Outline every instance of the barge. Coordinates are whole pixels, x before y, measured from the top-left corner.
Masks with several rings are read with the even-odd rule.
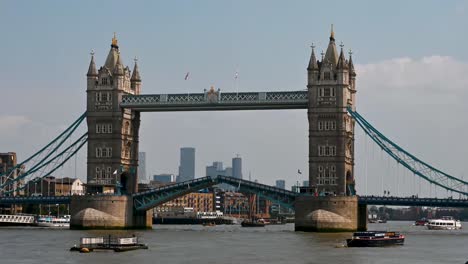
[[[404,243],[405,236],[396,232],[382,231],[368,231],[366,232],[358,232],[354,233],[351,239],[346,240],[348,247],[378,247],[398,245],[403,245]]]
[[[84,253],[95,251],[103,251],[112,250],[116,252],[120,252],[141,249],[148,249],[148,245],[139,243],[137,236],[127,237],[114,237],[110,236],[104,237],[81,237],[79,246],[73,246],[69,251],[78,251]]]

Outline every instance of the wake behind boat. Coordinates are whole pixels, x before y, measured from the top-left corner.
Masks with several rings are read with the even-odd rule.
[[[347,247],[378,247],[398,245],[403,245],[404,243],[405,236],[396,232],[380,231],[369,231],[365,232],[358,232],[354,233],[351,239],[347,239]]]

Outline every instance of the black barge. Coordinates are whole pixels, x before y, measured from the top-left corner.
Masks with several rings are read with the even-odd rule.
[[[404,243],[405,236],[401,234],[396,232],[382,231],[369,231],[365,232],[358,232],[354,233],[352,238],[346,240],[348,247],[379,247],[399,245],[403,245]]]

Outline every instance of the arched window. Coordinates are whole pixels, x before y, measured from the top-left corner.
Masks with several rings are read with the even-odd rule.
[[[127,120],[124,125],[124,134],[125,134],[129,135],[130,133],[130,124]]]

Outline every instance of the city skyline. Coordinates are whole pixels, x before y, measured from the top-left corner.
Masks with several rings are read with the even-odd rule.
[[[468,129],[468,123],[461,121],[468,109],[463,100],[467,95],[468,52],[463,46],[467,38],[463,33],[466,23],[467,2],[456,1],[448,3],[424,2],[425,12],[417,12],[420,3],[401,1],[386,3],[359,2],[343,3],[339,10],[334,3],[313,4],[303,0],[293,3],[269,2],[269,11],[264,11],[264,4],[240,1],[215,4],[211,1],[184,4],[172,3],[149,3],[145,11],[126,2],[111,7],[114,12],[104,12],[108,6],[102,3],[84,2],[67,4],[44,1],[40,3],[2,3],[0,21],[11,26],[2,32],[10,37],[0,43],[0,53],[5,62],[1,64],[2,93],[4,110],[0,116],[0,144],[2,152],[15,151],[20,161],[28,157],[58,134],[85,110],[86,71],[90,60],[89,52],[94,49],[97,65],[103,65],[114,30],[120,43],[124,64],[129,66],[137,55],[142,79],[142,94],[201,92],[212,85],[225,91],[302,90],[306,88],[306,69],[312,41],[318,53],[326,49],[331,23],[335,25],[337,43],[343,41],[345,50],[352,49],[357,73],[357,109],[380,130],[423,160],[455,176],[466,179],[468,147],[461,139]],[[173,171],[177,166],[177,152],[180,146],[189,145],[199,149],[197,164],[208,164],[212,159],[227,160],[237,153],[243,153],[245,165],[260,182],[271,185],[280,177],[292,182],[307,180],[307,116],[305,111],[289,111],[184,113],[142,113],[140,149],[152,157],[146,168],[152,172]],[[391,168],[392,174],[399,171],[378,153],[375,160],[369,156],[380,152],[357,128],[356,155],[357,192],[381,193],[383,184],[379,177],[387,177],[388,169],[379,174],[379,168]],[[81,151],[78,158],[78,177],[86,180],[85,154]],[[131,21],[114,19],[113,14],[123,14],[127,12],[140,13],[139,17]],[[65,164],[65,177],[74,175],[73,164]],[[368,8],[387,9],[387,14],[367,13]],[[102,21],[114,21],[110,27],[98,27]],[[199,176],[205,167],[198,165],[195,174]],[[405,185],[399,190],[408,193],[412,190]],[[318,8],[322,11],[312,15],[308,13]],[[285,10],[293,10],[294,16],[288,15]],[[414,187],[413,178],[407,178],[408,182]],[[301,176],[296,174],[297,168],[304,172]],[[419,41],[405,41],[410,37]],[[392,194],[399,187],[392,186]]]

